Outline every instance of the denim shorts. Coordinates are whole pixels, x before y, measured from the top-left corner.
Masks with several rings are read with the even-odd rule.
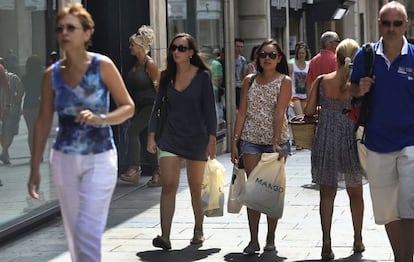
[[[273,153],[273,145],[262,145],[256,144],[242,140],[240,142],[240,150],[241,154],[256,154],[269,153]],[[284,143],[280,144],[280,146],[284,152],[287,157],[290,153],[290,145],[289,141]]]

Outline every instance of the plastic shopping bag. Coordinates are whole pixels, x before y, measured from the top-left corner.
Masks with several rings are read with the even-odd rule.
[[[284,160],[278,160],[278,153],[263,153],[258,164],[253,170],[247,179],[246,184],[239,198],[241,202],[249,208],[256,210],[269,216],[275,218],[281,218],[283,213],[284,206],[285,190],[286,185],[285,168]]]
[[[246,182],[246,174],[244,169],[239,169],[236,164],[235,166],[234,164],[233,171],[231,182],[229,189],[229,192],[227,204],[227,212],[230,213],[234,213],[236,214],[240,212],[243,205],[239,200],[239,198],[240,194],[244,187]]]
[[[220,162],[215,159],[208,159],[205,168],[203,181],[202,186],[202,200],[204,215],[208,217],[212,217],[223,216],[224,202],[224,166]]]

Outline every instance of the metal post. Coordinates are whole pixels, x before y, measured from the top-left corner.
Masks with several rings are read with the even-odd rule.
[[[224,38],[225,60],[225,64],[226,80],[225,84],[226,90],[226,145],[226,151],[229,152],[231,148],[231,137],[233,129],[235,117],[236,108],[235,103],[235,72],[234,45],[234,0],[223,0],[224,6],[224,23],[225,31]]]
[[[290,49],[289,45],[290,31],[289,22],[290,18],[289,7],[289,0],[286,0],[286,7],[285,5],[286,11],[286,20],[285,37],[285,46],[284,50],[287,58],[288,60],[290,57]]]

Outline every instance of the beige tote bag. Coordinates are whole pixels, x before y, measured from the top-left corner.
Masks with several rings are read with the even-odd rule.
[[[247,179],[246,184],[239,198],[240,201],[249,208],[259,211],[273,218],[281,218],[283,213],[285,193],[286,183],[285,168],[284,159],[278,160],[278,153],[263,153],[258,164],[253,170]]]

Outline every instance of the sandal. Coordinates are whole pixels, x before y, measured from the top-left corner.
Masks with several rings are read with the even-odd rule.
[[[275,251],[276,249],[274,242],[269,242],[271,241],[267,242],[264,248],[264,251]]]
[[[243,253],[244,253],[248,255],[253,255],[257,253],[257,252],[261,250],[260,249],[259,243],[249,242],[248,246],[245,247],[243,251]]]
[[[356,253],[361,253],[365,251],[365,247],[363,243],[362,242],[360,243],[354,243],[353,248],[353,252]]]
[[[168,250],[171,249],[171,242],[168,240],[163,239],[162,237],[158,235],[157,237],[153,239],[152,243],[154,247],[158,247],[164,249],[164,250]]]
[[[160,173],[159,171],[155,171],[151,179],[147,182],[147,186],[150,187],[159,187],[163,184],[161,184]]]
[[[326,261],[333,260],[335,257],[333,252],[331,248],[331,240],[324,240],[323,243],[321,255],[321,259],[322,261]]]
[[[205,239],[204,236],[203,232],[201,230],[195,229],[194,230],[194,234],[192,240],[189,242],[193,245],[198,245],[203,243]]]
[[[119,178],[123,181],[130,182],[135,184],[139,184],[139,182],[141,175],[141,171],[140,167],[134,166],[130,166],[132,167],[129,167],[125,174],[121,174]]]

